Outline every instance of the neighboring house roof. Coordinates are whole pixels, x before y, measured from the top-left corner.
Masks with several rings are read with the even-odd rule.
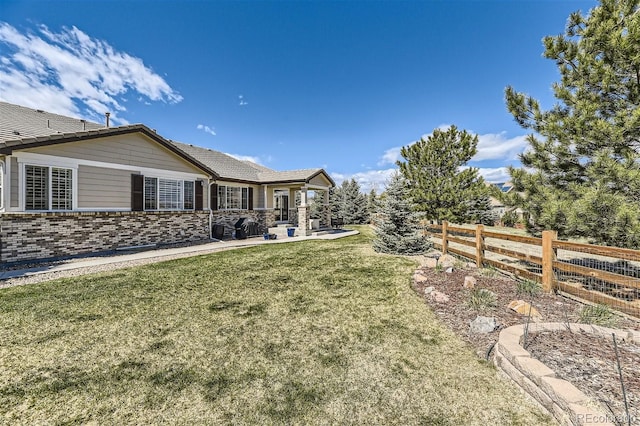
[[[513,187],[512,183],[510,182],[501,182],[499,183],[493,183],[493,185],[497,187],[501,192],[505,192],[506,193],[510,191]]]
[[[188,155],[153,130],[142,124],[137,124],[107,128],[103,125],[86,121],[11,104],[0,102],[0,154],[10,154],[16,150],[87,140],[103,137],[134,133],[142,133],[187,161],[214,177],[218,177],[217,173],[197,159]]]
[[[215,169],[221,178],[233,181],[260,183],[279,183],[308,182],[319,174],[324,174],[331,184],[336,184],[322,168],[281,171],[276,171],[264,166],[248,161],[241,161],[231,156],[215,150],[172,141],[174,145],[191,156],[198,159],[208,166]]]

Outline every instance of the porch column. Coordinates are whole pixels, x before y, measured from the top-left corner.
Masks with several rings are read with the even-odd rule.
[[[331,212],[329,196],[330,198],[330,192],[328,188],[325,192],[323,211],[327,227],[331,227]]]
[[[301,235],[307,236],[311,234],[311,231],[307,228],[309,228],[310,213],[309,207],[300,205],[298,208],[298,233]]]
[[[300,206],[302,206],[306,207],[307,205],[307,187],[302,187],[300,190]]]

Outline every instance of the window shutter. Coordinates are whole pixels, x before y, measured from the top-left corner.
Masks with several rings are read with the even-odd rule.
[[[248,189],[248,210],[253,210],[253,189],[254,188],[250,187]]]
[[[210,206],[211,210],[217,210],[218,208],[218,184],[213,184],[211,185],[210,186]]]
[[[131,211],[144,211],[144,175],[131,174],[131,186],[132,190],[131,195]]]
[[[195,182],[195,210],[203,210],[203,181],[199,180]]]

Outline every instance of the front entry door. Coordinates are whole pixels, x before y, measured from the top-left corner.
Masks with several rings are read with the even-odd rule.
[[[275,220],[281,222],[288,221],[289,203],[289,198],[288,191],[281,191],[276,190],[274,193]]]

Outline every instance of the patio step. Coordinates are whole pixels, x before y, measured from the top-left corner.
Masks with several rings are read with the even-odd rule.
[[[299,235],[297,227],[295,227],[291,225],[287,226],[280,226],[272,227],[268,228],[268,232],[271,234],[275,234],[280,238],[286,238],[288,237],[288,233],[287,228],[295,228],[295,234],[293,235]]]

